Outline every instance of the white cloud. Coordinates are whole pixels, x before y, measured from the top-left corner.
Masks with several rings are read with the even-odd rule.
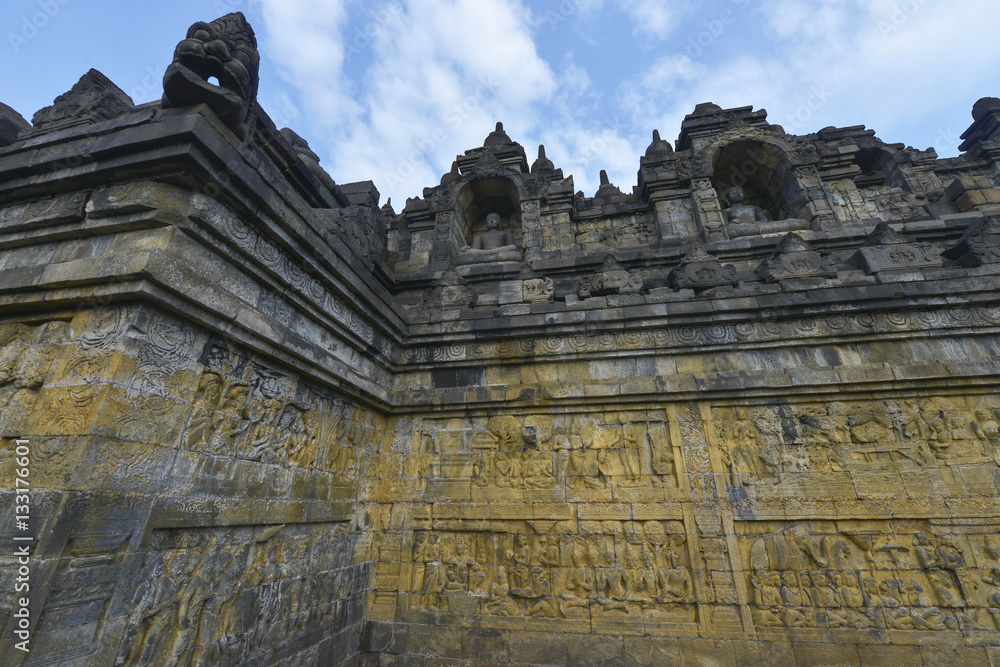
[[[331,113],[341,122],[348,119],[358,111],[350,94],[350,86],[343,74],[345,47],[340,35],[348,20],[346,0],[259,0],[265,20],[268,56],[275,59],[288,82],[301,91],[308,90],[309,94],[303,97],[309,102],[310,110]]]
[[[677,24],[677,18],[685,3],[678,2],[674,0],[618,0],[618,4],[632,19],[634,27],[634,32],[664,39],[673,31]]]
[[[313,143],[330,158],[322,162],[337,180],[372,179],[399,209],[402,197],[419,195],[423,186],[434,185],[460,149],[480,145],[497,120],[504,121],[511,134],[525,133],[538,122],[537,106],[553,95],[557,79],[545,61],[537,53],[530,30],[531,14],[518,0],[404,0],[397,19],[382,26],[371,43],[372,63],[348,115],[335,106],[345,103],[329,84],[313,89],[315,72],[299,48],[282,58],[301,94],[326,115],[318,125],[325,136]],[[341,54],[342,14],[336,23],[328,21],[318,52]],[[271,32],[280,28],[270,22],[276,16],[284,22],[280,29],[295,31],[287,24],[293,20],[313,21],[301,11],[291,18],[272,12],[266,14]],[[342,57],[326,75],[329,81],[343,82]]]
[[[680,17],[690,9],[691,3],[683,0],[614,0],[613,6],[628,16],[632,23],[634,34],[642,34],[663,40],[677,27]],[[592,18],[605,8],[605,0],[572,0],[576,9],[584,18]]]

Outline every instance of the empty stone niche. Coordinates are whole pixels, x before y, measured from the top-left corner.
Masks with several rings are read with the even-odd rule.
[[[885,185],[895,164],[892,154],[887,150],[877,147],[872,147],[859,150],[855,155],[854,161],[861,171],[853,180],[858,187],[871,187]]]

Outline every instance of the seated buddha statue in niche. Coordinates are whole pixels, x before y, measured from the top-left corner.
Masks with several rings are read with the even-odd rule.
[[[471,246],[463,246],[455,263],[462,264],[510,261],[522,261],[522,254],[512,234],[508,231],[500,229],[501,219],[499,213],[491,212],[486,216],[486,230],[475,237]]]
[[[735,186],[728,189],[725,196],[726,202],[728,206],[723,212],[726,223],[743,223],[764,222],[768,221],[766,213],[759,207],[751,205],[745,203],[745,193],[742,187]]]

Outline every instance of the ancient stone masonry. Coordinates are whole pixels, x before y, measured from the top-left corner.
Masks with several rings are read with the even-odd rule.
[[[225,665],[538,664],[999,664],[1000,647],[1000,99],[981,99],[956,159],[882,141],[861,125],[790,136],[761,110],[698,105],[671,144],[654,131],[631,189],[602,177],[597,193],[584,193],[540,148],[533,162],[501,125],[397,213],[370,182],[337,183],[295,131],[276,128],[256,98],[259,55],[252,29],[240,13],[192,26],[165,74],[163,101],[138,105],[93,69],[30,123],[0,104],[0,539],[13,544],[15,439],[31,442],[31,653],[16,650],[15,556],[0,553],[0,654],[4,665]]]

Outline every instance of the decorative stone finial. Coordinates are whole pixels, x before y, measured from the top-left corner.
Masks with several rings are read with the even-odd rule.
[[[888,222],[883,221],[878,224],[862,245],[848,261],[851,265],[861,268],[870,276],[885,271],[912,271],[916,269],[940,265],[940,251],[932,243],[917,243],[891,228]]]
[[[546,156],[544,145],[539,145],[538,153],[538,157],[532,165],[530,169],[531,173],[536,173],[542,171],[553,171],[555,168],[553,163]]]
[[[502,122],[497,122],[495,130],[487,137],[484,143],[484,147],[493,146],[500,146],[513,143],[512,139],[508,136],[504,130]]]
[[[606,170],[600,170],[600,180],[601,184],[594,197],[605,199],[615,196],[623,196],[623,194],[619,188],[611,183]]]
[[[818,278],[836,277],[836,258],[829,253],[818,251],[798,235],[790,232],[778,243],[771,255],[756,268],[755,273],[762,280],[768,283],[775,283],[785,279]]]
[[[984,264],[991,264],[1000,263],[1000,217],[991,217],[972,224],[956,245],[944,251],[941,256],[950,260],[956,260],[966,267],[978,267]]]
[[[662,139],[658,130],[654,129],[652,135],[652,141],[645,153],[646,157],[658,154],[673,154],[673,148],[670,143]]]
[[[310,148],[306,140],[289,128],[282,128],[279,133],[291,146],[296,155],[316,178],[332,193],[336,187],[336,183],[319,163],[320,159],[318,155]]]
[[[903,244],[907,244],[911,243],[910,239],[901,234],[890,227],[888,222],[883,221],[878,224],[875,229],[865,240],[863,246],[867,247]]]

